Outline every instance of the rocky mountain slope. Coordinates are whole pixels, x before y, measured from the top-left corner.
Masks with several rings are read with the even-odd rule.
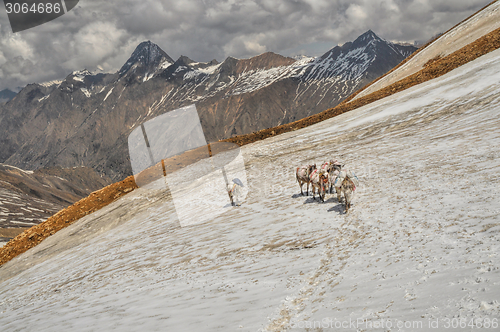
[[[185,105],[196,104],[205,134],[210,142],[290,122],[332,107],[372,80],[388,71],[414,51],[415,47],[398,45],[385,41],[369,31],[350,43],[335,47],[320,57],[297,60],[270,53],[243,60],[230,57],[220,63],[214,60],[207,63],[198,63],[184,56],[174,61],[156,45],[150,42],[141,43],[124,66],[116,74],[92,74],[85,70],[72,73],[61,82],[54,84],[32,84],[23,89],[15,99],[0,108],[0,130],[9,134],[0,139],[0,161],[28,170],[56,166],[66,167],[87,166],[115,180],[120,179],[131,173],[127,145],[128,134],[141,123],[165,112]]]
[[[31,171],[25,171],[9,165],[0,164],[0,228],[7,228],[28,227],[38,224],[60,210],[87,196],[92,192],[109,184],[109,180],[99,177],[96,172],[89,168],[81,167],[70,169],[54,168]]]

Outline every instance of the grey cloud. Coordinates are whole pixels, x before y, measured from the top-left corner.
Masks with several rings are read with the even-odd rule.
[[[488,4],[489,0],[333,0],[290,0],[286,1],[264,0],[186,0],[182,1],[164,0],[81,0],[77,6],[67,14],[49,23],[20,33],[12,34],[5,11],[0,12],[0,89],[66,77],[71,71],[86,68],[94,71],[99,65],[107,72],[114,72],[120,68],[134,49],[141,41],[150,40],[156,43],[174,59],[183,54],[197,61],[222,60],[228,56],[244,58],[256,55],[265,51],[272,51],[286,55],[294,55],[292,50],[312,51],[312,45],[329,45],[322,52],[337,44],[352,40],[370,28],[385,39],[402,41],[425,40],[438,33],[445,31],[474,12]]]

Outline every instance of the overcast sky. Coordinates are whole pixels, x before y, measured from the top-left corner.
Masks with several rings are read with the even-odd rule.
[[[5,9],[0,4],[0,89],[20,87],[30,83],[63,78],[73,71],[86,68],[92,71],[100,67],[106,72],[115,72],[121,67],[139,43],[145,40],[150,40],[158,45],[175,60],[183,54],[196,61],[223,60],[228,56],[246,58],[269,51],[288,56],[302,54],[318,56],[340,43],[351,41],[370,28],[382,38],[393,41],[424,41],[441,32],[445,31],[492,1],[488,0],[294,0],[287,1],[264,0],[80,0],[79,4],[67,14],[51,22],[22,32],[12,33]]]

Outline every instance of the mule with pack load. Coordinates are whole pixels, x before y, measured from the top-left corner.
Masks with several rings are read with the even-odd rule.
[[[354,192],[359,185],[359,180],[355,174],[350,170],[344,169],[344,165],[337,161],[331,160],[328,162],[323,163],[319,169],[316,168],[316,164],[303,166],[296,169],[296,177],[301,188],[301,192],[303,195],[302,188],[303,183],[307,183],[307,193],[308,195],[309,183],[311,183],[314,200],[316,191],[317,191],[321,201],[324,202],[324,199],[328,190],[331,195],[333,192],[333,188],[335,188],[338,202],[342,204],[342,193],[344,197],[345,213],[349,212]]]

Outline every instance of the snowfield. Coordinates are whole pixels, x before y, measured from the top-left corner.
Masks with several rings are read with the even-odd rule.
[[[481,331],[497,331],[500,314],[500,195],[500,50],[482,57],[444,76],[361,108],[304,129],[278,136],[243,147],[249,190],[244,203],[205,223],[181,227],[168,191],[137,189],[113,204],[76,222],[0,268],[0,325],[3,331],[138,331],[470,331],[482,325]],[[302,195],[294,177],[294,167],[311,162],[319,163],[333,158],[343,161],[362,180],[354,199],[352,211],[346,216],[332,194],[324,204]]]

